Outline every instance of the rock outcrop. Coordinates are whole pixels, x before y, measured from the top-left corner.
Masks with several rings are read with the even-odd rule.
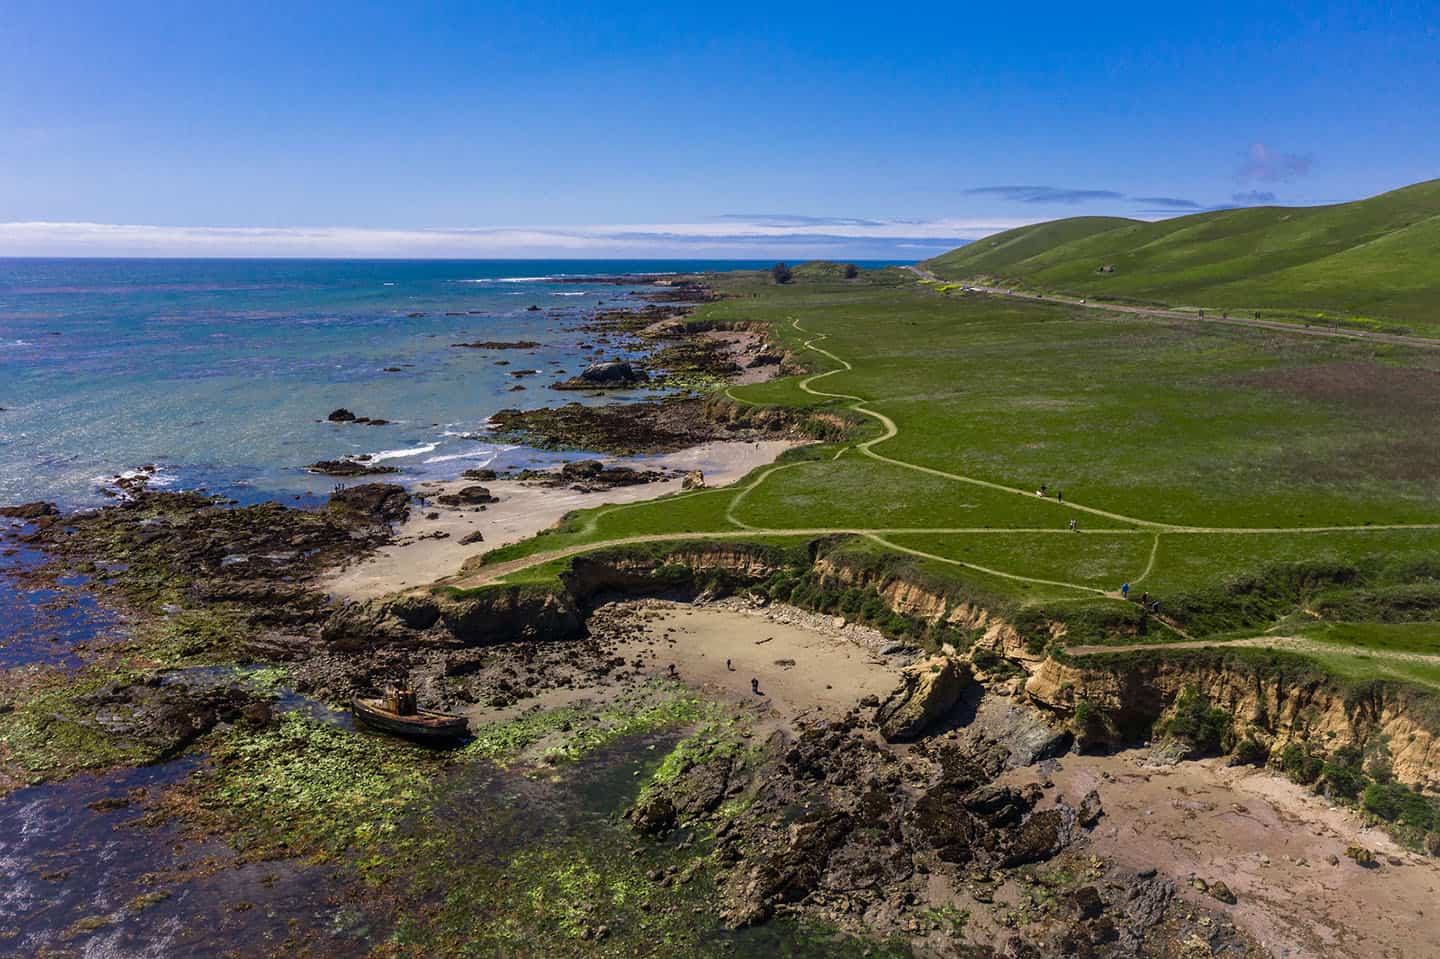
[[[331,494],[328,505],[332,509],[347,510],[383,523],[403,522],[408,516],[409,495],[404,487],[396,484],[371,483],[337,490]]]
[[[627,361],[609,361],[591,365],[575,377],[553,385],[557,389],[579,390],[594,389],[631,389],[648,384],[650,380],[649,374]]]
[[[969,666],[951,657],[938,656],[913,665],[903,671],[901,684],[876,710],[876,720],[882,734],[890,742],[913,741],[941,722],[957,704],[973,678]]]
[[[55,503],[44,501],[36,501],[23,504],[0,507],[0,516],[25,520],[30,520],[59,515],[59,509]]]

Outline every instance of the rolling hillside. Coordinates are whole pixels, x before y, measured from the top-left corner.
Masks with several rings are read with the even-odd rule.
[[[1337,205],[1304,208],[1258,207],[1196,214],[1152,223],[1119,218],[1081,217],[1043,223],[1001,233],[928,261],[925,266],[938,276],[953,280],[988,279],[1032,289],[1106,299],[1218,308],[1351,319],[1381,328],[1440,334],[1440,180],[1432,180],[1363,200]]]

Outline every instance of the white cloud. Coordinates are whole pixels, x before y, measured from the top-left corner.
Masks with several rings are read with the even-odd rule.
[[[194,227],[42,221],[0,223],[0,256],[351,257],[525,258],[530,257],[770,257],[837,256],[912,259],[916,250],[937,252],[979,237],[1034,221],[951,218],[923,221],[850,220],[757,215],[688,223],[493,228],[377,229],[346,227],[286,228]]]

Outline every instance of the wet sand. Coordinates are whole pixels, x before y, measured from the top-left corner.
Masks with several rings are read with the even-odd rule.
[[[669,664],[674,663],[679,678],[711,695],[755,703],[781,720],[793,720],[817,713],[839,715],[868,695],[887,696],[898,683],[902,658],[881,656],[879,649],[892,645],[874,630],[836,629],[818,624],[825,618],[809,616],[797,610],[751,611],[738,602],[701,606],[674,603],[651,603],[648,631],[653,642],[621,644],[621,654],[649,653],[648,670],[655,676],[668,675]],[[752,692],[751,679],[758,679],[758,693]]]
[[[876,631],[852,625],[837,627],[832,620],[786,607],[759,611],[733,599],[705,605],[651,599],[621,602],[599,610],[594,618],[598,634],[605,637],[610,615],[623,624],[638,623],[644,626],[639,635],[626,635],[606,650],[630,663],[642,663],[637,675],[620,684],[607,679],[552,688],[500,709],[478,705],[461,711],[475,724],[512,719],[535,708],[552,709],[579,701],[606,702],[650,679],[670,677],[670,665],[675,665],[674,677],[712,699],[732,701],[752,709],[762,728],[792,730],[799,719],[841,715],[869,694],[884,698],[898,685],[900,668],[911,660],[909,654],[882,654],[892,643]],[[752,691],[751,679],[758,680],[758,692]]]
[[[1098,789],[1106,814],[1091,836],[1095,853],[1138,869],[1153,867],[1176,881],[1185,896],[1214,909],[1217,902],[1187,884],[1191,878],[1226,882],[1239,901],[1225,910],[1274,955],[1286,959],[1414,959],[1440,955],[1440,862],[1404,850],[1378,830],[1367,828],[1358,816],[1274,774],[1249,767],[1227,767],[1220,758],[1163,767],[1144,767],[1147,751],[1135,750],[1113,756],[1065,756],[1055,764],[1015,770],[1008,779],[1017,783],[1052,778],[1061,797],[1074,804],[1090,789]],[[1351,842],[1375,852],[1381,864],[1364,868],[1344,855]]]
[[[410,519],[397,529],[396,541],[364,560],[333,572],[322,586],[335,599],[363,601],[402,589],[424,585],[457,572],[466,560],[492,550],[530,537],[554,525],[571,510],[642,501],[681,491],[682,478],[587,493],[565,488],[547,488],[506,479],[482,483],[499,500],[482,510],[472,507],[412,506]],[[670,455],[604,460],[648,470],[703,471],[707,486],[725,486],[768,463],[797,444],[791,441],[709,442]],[[476,483],[462,480],[449,483],[423,486],[418,490],[429,498]],[[459,542],[474,531],[483,534],[484,541],[466,545]],[[439,514],[434,520],[425,517],[431,512]]]

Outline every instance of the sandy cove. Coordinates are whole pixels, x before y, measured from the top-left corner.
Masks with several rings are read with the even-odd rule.
[[[567,488],[549,488],[514,480],[487,481],[484,485],[498,501],[483,508],[430,505],[411,509],[409,520],[396,529],[395,542],[359,561],[333,572],[321,585],[336,600],[365,601],[402,589],[423,585],[457,572],[466,560],[505,545],[527,539],[552,526],[572,510],[643,501],[680,492],[683,479],[678,478],[587,493]],[[757,468],[769,464],[784,451],[800,444],[786,440],[711,442],[671,454],[603,460],[607,465],[617,463],[643,470],[702,471],[707,487],[730,485]],[[472,481],[422,484],[415,490],[431,502],[436,496],[476,484]],[[484,541],[462,545],[462,538],[479,531]]]

